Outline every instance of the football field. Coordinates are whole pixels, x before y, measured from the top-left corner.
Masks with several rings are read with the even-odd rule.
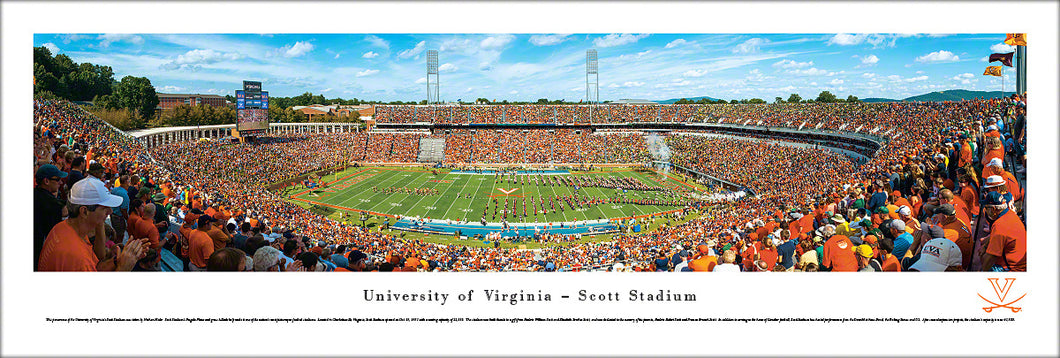
[[[664,178],[654,172],[622,169],[543,175],[533,174],[507,175],[463,173],[440,169],[436,173],[420,168],[398,168],[369,167],[354,168],[322,178],[323,185],[314,189],[298,188],[287,192],[291,200],[347,213],[366,212],[374,216],[406,216],[459,221],[478,222],[484,215],[487,222],[499,222],[506,220],[513,223],[562,222],[633,217],[675,210],[677,206],[630,202],[649,200],[681,200],[680,193],[693,190],[693,186],[672,178]],[[631,183],[650,187],[654,190],[615,189],[593,185],[564,185],[563,180],[580,182],[601,181]],[[592,205],[577,205],[594,200]]]

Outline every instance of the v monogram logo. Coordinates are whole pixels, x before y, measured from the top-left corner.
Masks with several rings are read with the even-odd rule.
[[[501,188],[497,188],[497,190],[498,190],[505,193],[506,194],[510,194],[513,192],[518,190],[520,188],[507,189]]]
[[[1014,282],[1016,278],[1005,278],[1005,282],[1003,286],[999,286],[998,282],[999,278],[988,278],[1000,301],[1004,303],[1005,298],[1012,287],[1012,282]]]

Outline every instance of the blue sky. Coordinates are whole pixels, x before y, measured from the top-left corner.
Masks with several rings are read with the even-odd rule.
[[[596,49],[599,54],[599,92],[601,100],[636,98],[655,100],[701,96],[727,99],[788,97],[791,92],[810,99],[825,89],[839,96],[898,98],[950,89],[1001,90],[1001,79],[982,75],[989,54],[1013,50],[1003,43],[1005,34],[828,34],[35,34],[33,43],[70,56],[74,61],[108,65],[114,68],[116,80],[126,75],[147,76],[161,93],[233,94],[244,80],[260,80],[272,96],[292,96],[307,92],[335,97],[377,100],[425,100],[425,49],[439,50],[441,96],[444,101],[485,99],[534,100],[541,98],[581,101],[585,95],[585,50]],[[1014,69],[1006,68],[1006,90],[1014,90]]]

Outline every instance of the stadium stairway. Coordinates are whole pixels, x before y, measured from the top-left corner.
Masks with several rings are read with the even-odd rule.
[[[421,138],[419,144],[418,162],[425,163],[435,163],[442,162],[444,158],[445,146],[445,138]]]

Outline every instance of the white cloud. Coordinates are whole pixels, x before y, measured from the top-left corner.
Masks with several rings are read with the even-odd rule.
[[[479,69],[481,71],[490,71],[493,69],[493,65],[489,62],[482,62],[481,64],[480,62]]]
[[[759,48],[761,45],[769,42],[769,40],[760,38],[752,38],[736,46],[732,50],[733,53],[748,54],[758,52]]]
[[[870,56],[863,57],[861,60],[862,64],[871,65],[878,63],[879,59],[877,56],[873,55],[868,55]]]
[[[425,84],[427,82],[427,78],[425,77],[421,77],[414,82],[417,84]]]
[[[241,54],[233,52],[229,53],[225,53],[209,49],[195,49],[179,55],[174,60],[164,63],[160,67],[167,70],[184,69],[196,69],[201,68],[201,65],[212,64],[228,60],[238,60],[246,57]]]
[[[688,43],[686,40],[682,39],[677,39],[672,41],[666,45],[665,46],[666,49],[672,48],[683,45]]]
[[[804,70],[796,70],[788,71],[788,73],[797,75],[806,76],[832,76],[837,73],[815,68],[812,68]]]
[[[871,44],[874,48],[886,46],[894,46],[895,39],[909,36],[903,35],[890,36],[883,34],[850,34],[840,33],[835,35],[827,41],[826,45],[831,45],[833,44],[843,46],[857,45],[864,43]],[[885,44],[885,43],[890,38],[890,42]]]
[[[707,74],[709,72],[706,70],[690,70],[685,72],[681,75],[688,77],[701,77]]]
[[[338,59],[341,55],[341,51],[340,53],[336,53],[334,57],[334,59]]]
[[[975,76],[974,74],[970,73],[962,73],[964,74],[960,74],[953,77],[952,80],[959,81],[974,78]]]
[[[405,59],[413,57],[418,55],[424,51],[426,45],[425,41],[420,41],[422,42],[417,43],[413,48],[399,52],[397,56],[400,59]]]
[[[441,65],[438,67],[439,72],[450,72],[455,71],[459,68],[451,63],[446,63]]]
[[[160,93],[169,93],[182,92],[186,90],[186,88],[177,86],[167,85],[166,86],[156,87],[156,91]]]
[[[508,93],[514,95],[520,93],[516,90],[513,90]]]
[[[551,35],[534,35],[529,38],[530,43],[536,46],[549,46],[558,44],[563,42],[569,39],[570,34],[555,34]]]
[[[579,87],[575,87],[573,88],[572,88],[568,91],[575,92],[579,92],[585,89]]]
[[[905,82],[912,82],[923,81],[928,79],[928,76],[924,75],[920,76],[911,78],[904,79]]]
[[[639,52],[636,55],[638,58],[648,54],[652,52],[652,50],[645,50],[647,51]]]
[[[843,84],[844,82],[843,80],[836,78],[838,79],[834,79],[828,83],[834,86]]]
[[[939,50],[916,58],[916,62],[926,63],[941,62],[954,62],[959,60],[959,57],[951,52],[943,50]]]
[[[621,84],[613,83],[612,83],[606,87],[613,88],[625,88],[640,87],[646,84],[644,82],[634,81],[627,81]]]
[[[867,72],[862,74],[862,77],[867,78],[872,78],[876,77],[876,74],[874,73],[869,73]]]
[[[362,58],[370,59],[375,58],[379,56],[379,54],[372,51],[368,51],[362,55]]]
[[[64,34],[59,36],[63,41],[64,44],[68,44],[73,41],[77,41],[83,39],[87,39],[91,37],[87,35],[73,34]]]
[[[813,61],[805,62],[797,62],[789,59],[785,59],[780,61],[773,64],[772,66],[776,68],[790,69],[793,68],[801,68],[808,67],[813,65]]]
[[[361,77],[370,76],[375,74],[379,72],[379,70],[367,69],[363,71],[361,71],[356,73],[356,77]]]
[[[46,48],[51,52],[53,56],[59,52],[61,50],[53,43],[48,42],[50,43],[44,43],[42,46]]]
[[[313,50],[315,46],[308,42],[298,41],[295,43],[286,45],[278,49],[277,52],[283,56],[290,58],[302,56]]]
[[[1015,47],[1004,43],[998,43],[996,44],[991,46],[990,49],[993,53],[1008,53],[1013,52],[1015,51]]]
[[[138,45],[142,45],[144,41],[142,37],[137,35],[125,34],[102,34],[97,37],[98,40],[101,40],[100,45],[102,47],[108,47],[111,43],[124,41],[132,43]]]
[[[603,37],[597,38],[593,40],[594,46],[603,48],[618,46],[634,43],[643,38],[647,37],[647,34],[610,34]]]
[[[985,56],[979,60],[981,61],[979,62],[988,62],[989,60],[989,56]]]
[[[889,80],[893,82],[896,82],[901,81],[901,77],[898,75],[890,75],[886,77]]]
[[[515,36],[508,34],[501,35],[493,36],[488,37],[480,42],[480,47],[484,49],[497,49],[501,48],[507,44],[514,40]]]
[[[321,90],[321,92],[329,92],[333,90],[333,88],[328,88]]]
[[[365,37],[365,40],[374,46],[382,48],[389,50],[389,42],[385,40],[374,35],[369,35]]]

